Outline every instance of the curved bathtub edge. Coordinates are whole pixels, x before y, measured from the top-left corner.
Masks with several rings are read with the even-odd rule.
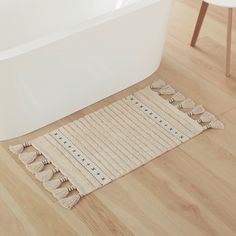
[[[149,73],[147,75],[143,80],[141,80],[135,84],[128,86],[128,87],[114,93],[108,96],[101,100],[95,101],[95,102],[91,104],[86,107],[76,111],[73,111],[69,114],[62,117],[55,121],[49,121],[44,125],[41,127],[36,129],[32,128],[25,132],[14,135],[13,136],[1,137],[1,131],[0,134],[0,142],[4,142],[11,141],[15,139],[22,138],[24,138],[24,136],[29,135],[35,133],[37,133],[39,130],[44,128],[48,126],[53,124],[54,123],[66,118],[67,117],[72,115],[76,113],[82,111],[80,110],[85,109],[94,104],[98,102],[100,102],[112,96],[118,95],[116,94],[123,92],[121,91],[127,90],[141,82],[147,79],[155,74],[158,70],[160,66],[161,62],[161,59],[160,61],[157,65],[155,69],[154,69]]]
[[[147,7],[157,2],[161,2],[165,0],[149,0],[147,3],[147,0],[145,1],[138,1],[138,3],[132,4],[119,9],[116,9],[110,12],[104,14],[100,16],[95,17],[80,24],[74,29],[72,30],[65,30],[42,37],[37,40],[32,41],[7,50],[1,51],[0,52],[0,62],[3,61],[14,58],[14,57],[22,55],[34,50],[36,50],[48,45],[55,43],[56,41],[64,39],[71,36],[72,35],[106,22],[110,20],[118,18],[130,13],[130,12],[134,12],[139,10],[145,7]],[[173,0],[169,0],[171,5]]]

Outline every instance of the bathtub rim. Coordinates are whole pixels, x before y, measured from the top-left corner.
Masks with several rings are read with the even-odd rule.
[[[30,41],[11,48],[9,49],[0,51],[0,62],[8,60],[27,53],[41,48],[48,45],[52,44],[57,41],[62,40],[71,36],[75,34],[89,29],[106,22],[123,16],[149,6],[157,3],[158,2],[167,1],[172,2],[172,0],[136,0],[138,1],[127,6],[115,9],[103,14],[94,17],[90,19],[80,23],[72,29],[66,29],[43,36],[35,40]]]
[[[161,59],[160,62],[150,71],[149,72],[143,79],[129,86],[128,87],[116,92],[116,93],[108,95],[101,100],[99,100],[93,103],[88,105],[85,107],[81,109],[76,110],[69,114],[64,116],[59,117],[58,119],[52,122],[52,121],[47,122],[46,124],[34,130],[30,129],[27,131],[18,135],[18,134],[5,138],[1,138],[1,135],[0,138],[0,142],[9,142],[20,138],[24,138],[27,136],[34,134],[37,134],[41,130],[46,128],[46,130],[49,126],[53,126],[54,124],[71,116],[76,115],[76,113],[81,112],[81,111],[90,107],[99,102],[102,102],[110,98],[110,97],[118,95],[120,92],[120,94],[126,90],[128,90],[135,86],[141,82],[150,79],[158,71],[161,65]],[[73,119],[73,121],[76,120],[78,119]]]

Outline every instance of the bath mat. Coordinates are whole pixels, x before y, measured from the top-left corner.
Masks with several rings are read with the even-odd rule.
[[[141,90],[125,98],[111,104],[42,136],[28,142],[10,147],[11,151],[19,156],[19,158],[43,185],[60,203],[64,208],[71,208],[84,196],[141,166],[172,149],[207,130],[213,128],[223,128],[223,124],[216,119],[214,115],[206,111],[202,105],[195,105],[194,101],[187,98],[162,80],[155,80],[152,85]],[[32,145],[36,152],[30,152],[26,150]]]

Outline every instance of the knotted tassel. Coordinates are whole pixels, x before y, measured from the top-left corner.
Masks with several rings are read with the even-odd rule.
[[[69,186],[71,187],[60,188],[52,191],[53,196],[58,199],[61,199],[67,197],[69,193],[77,189],[75,186]]]
[[[77,193],[73,195],[63,199],[59,200],[60,203],[64,208],[69,209],[73,208],[78,202],[79,201],[81,197],[79,193]]]
[[[188,113],[188,117],[189,115],[190,117],[194,115],[199,115],[205,112],[205,110],[203,106],[201,105],[196,106],[195,109],[194,107],[192,111]]]
[[[35,174],[43,170],[45,166],[46,165],[51,163],[51,162],[47,160],[44,160],[40,162],[36,162],[32,164],[26,166],[26,167],[31,173]]]
[[[156,80],[155,80],[150,87],[152,88],[150,89],[160,89],[166,85],[166,82],[160,79]]]
[[[205,129],[224,129],[224,125],[221,121],[217,120],[213,120],[215,121],[211,121],[206,127],[205,125]]]
[[[212,121],[216,120],[216,118],[213,114],[209,112],[204,112],[206,113],[203,113],[197,121],[199,124],[204,123],[212,122]]]
[[[29,147],[32,145],[28,142],[25,143],[16,145],[13,145],[9,146],[9,150],[13,153],[17,155],[23,152],[25,148]]]
[[[185,100],[179,104],[177,106],[178,109],[193,109],[195,105],[195,102],[194,101],[190,99],[187,99]]]
[[[184,95],[179,92],[178,92],[169,100],[169,104],[170,102],[171,104],[175,102],[181,102],[185,100],[186,99]]]
[[[33,162],[38,156],[43,155],[39,152],[31,152],[27,153],[20,153],[19,155],[19,159],[25,164],[29,164]]]
[[[172,95],[176,93],[175,89],[170,86],[171,85],[167,85],[163,87],[159,90],[158,94],[159,92],[159,95]]]
[[[43,171],[36,173],[35,177],[40,181],[43,182],[51,180],[54,175],[55,174],[59,172],[59,169],[55,168],[51,169],[48,169],[50,170]]]
[[[50,192],[60,187],[62,184],[63,183],[69,180],[68,179],[67,177],[63,177],[59,179],[55,179],[43,182],[43,186]]]

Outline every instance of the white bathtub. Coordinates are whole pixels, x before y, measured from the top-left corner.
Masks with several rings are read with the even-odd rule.
[[[68,115],[93,103],[117,92],[142,80],[154,72],[159,66],[164,44],[171,0],[20,0],[0,0],[0,140],[10,139],[30,132]]]

